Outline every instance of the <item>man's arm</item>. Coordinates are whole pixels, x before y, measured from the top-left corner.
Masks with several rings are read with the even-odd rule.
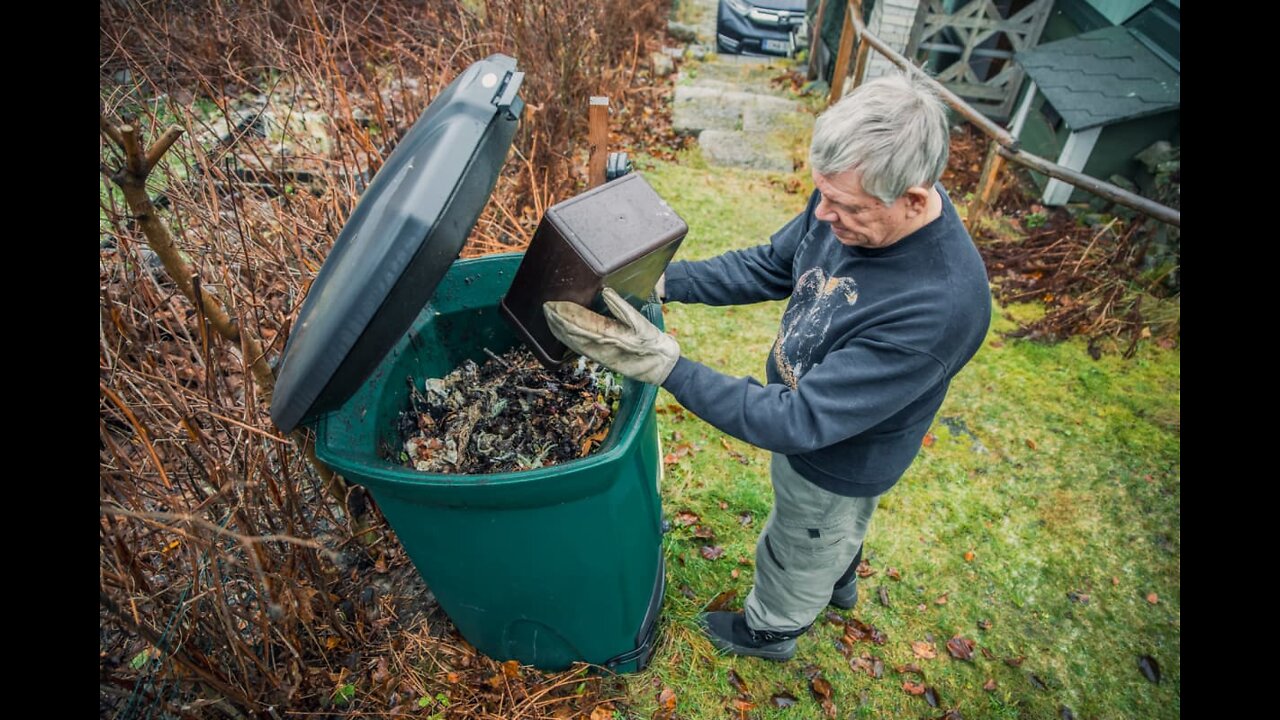
[[[709,260],[671,263],[666,272],[664,300],[713,305],[734,305],[781,299],[790,295],[793,286],[792,263],[799,244],[812,228],[812,211],[816,196],[816,192],[804,210],[772,236],[769,244],[726,253]]]
[[[946,376],[943,364],[931,355],[881,341],[859,339],[830,354],[802,376],[795,390],[783,384],[762,385],[753,378],[728,376],[687,358],[680,358],[662,384],[684,407],[724,432],[753,445],[782,454],[798,454],[826,447],[861,433],[899,412]]]

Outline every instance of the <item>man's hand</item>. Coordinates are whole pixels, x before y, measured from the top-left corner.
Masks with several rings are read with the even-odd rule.
[[[617,319],[605,317],[575,303],[564,301],[551,301],[544,303],[544,312],[550,329],[559,340],[575,351],[629,377],[659,386],[667,377],[680,357],[680,349],[676,340],[661,331],[609,287],[603,290],[603,300]]]

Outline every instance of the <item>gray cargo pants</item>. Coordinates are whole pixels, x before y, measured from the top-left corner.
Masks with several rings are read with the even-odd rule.
[[[784,455],[773,453],[770,476],[775,494],[774,504],[756,547],[754,585],[744,604],[746,622],[752,629],[790,632],[809,626],[829,602],[834,584],[846,570],[861,546],[880,497],[844,497],[820,488],[794,471]]]

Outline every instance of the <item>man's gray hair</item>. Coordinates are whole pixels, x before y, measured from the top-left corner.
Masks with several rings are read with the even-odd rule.
[[[863,190],[889,205],[913,186],[932,187],[945,170],[949,148],[949,131],[945,106],[934,89],[923,80],[897,72],[862,84],[820,115],[815,124],[810,152],[810,165],[818,174],[828,176],[851,170],[858,171]]]

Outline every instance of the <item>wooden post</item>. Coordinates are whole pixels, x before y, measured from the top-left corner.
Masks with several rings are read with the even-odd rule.
[[[845,11],[845,20],[842,27],[836,63],[832,78],[831,88],[828,100],[828,106],[840,99],[843,89],[844,82],[849,70],[850,60],[855,31],[853,26],[852,15],[855,10],[854,6],[861,3],[852,2],[847,5]]]
[[[606,172],[608,136],[608,98],[604,96],[591,96],[589,110],[589,141],[590,145],[589,164],[589,187],[593,188],[604,184],[606,180]]]
[[[994,203],[999,196],[1000,188],[1000,181],[999,174],[1003,168],[1005,160],[999,153],[1000,144],[997,140],[991,139],[979,180],[968,213],[968,222],[971,233],[974,224],[979,216],[987,211]]]
[[[852,81],[852,88],[857,88],[863,81],[867,69],[870,46],[859,34],[858,38],[858,49],[854,66]],[[860,6],[858,9],[860,13]]]
[[[818,61],[822,40],[822,25],[825,8],[828,0],[820,0],[815,16],[814,23],[814,31],[810,40],[808,70],[807,77],[811,80],[818,78]]]

